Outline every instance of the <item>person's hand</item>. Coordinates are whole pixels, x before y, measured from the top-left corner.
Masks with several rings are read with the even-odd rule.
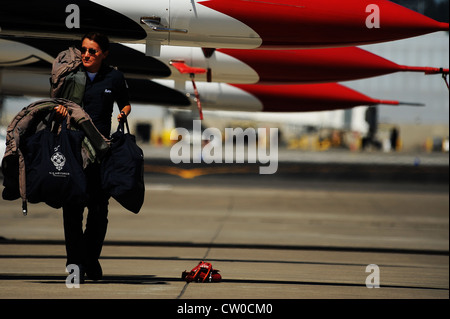
[[[68,113],[68,111],[66,107],[62,105],[58,105],[58,106],[54,108],[55,112],[55,119],[61,121],[67,117]]]
[[[131,106],[129,105],[125,105],[127,106],[123,107],[120,113],[117,117],[117,118],[119,122],[124,121],[125,121],[127,116],[128,116],[131,111]]]
[[[117,117],[118,121],[120,122],[125,120],[127,116],[127,114],[123,111],[121,111]]]

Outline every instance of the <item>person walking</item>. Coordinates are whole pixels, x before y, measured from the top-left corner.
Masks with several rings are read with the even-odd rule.
[[[100,280],[104,276],[99,260],[107,230],[108,220],[108,208],[110,196],[103,190],[101,184],[100,163],[95,162],[88,165],[85,171],[87,185],[88,201],[86,205],[63,205],[63,218],[65,241],[67,257],[66,265],[74,264],[78,266],[80,270],[81,281],[84,281],[84,275],[93,280]],[[86,72],[86,84],[82,104],[83,108],[89,115],[100,133],[109,138],[111,133],[111,120],[115,101],[119,107],[118,121],[123,120],[131,111],[128,93],[128,88],[123,74],[114,68],[107,65],[105,61],[109,53],[109,40],[106,35],[96,32],[91,32],[82,37],[81,52],[82,63],[80,67]],[[61,105],[55,108],[57,118],[63,118],[67,117],[67,109]],[[85,228],[83,232],[83,216],[86,206],[88,210]]]

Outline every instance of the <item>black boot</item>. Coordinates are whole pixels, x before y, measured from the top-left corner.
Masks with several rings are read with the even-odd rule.
[[[86,276],[90,279],[95,281],[100,280],[104,277],[103,276],[102,268],[98,260],[96,260],[88,263],[86,269]]]

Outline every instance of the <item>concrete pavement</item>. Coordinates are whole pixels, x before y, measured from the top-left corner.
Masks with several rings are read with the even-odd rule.
[[[105,276],[103,281],[95,282],[89,281],[78,289],[68,289],[65,284],[66,275],[61,212],[40,204],[30,205],[28,217],[21,216],[19,202],[1,201],[0,228],[0,298],[82,299],[170,299],[175,300],[206,299],[302,299],[306,298],[333,299],[358,299],[449,298],[449,265],[448,260],[449,208],[448,185],[400,185],[365,183],[315,182],[311,188],[308,183],[265,183],[257,178],[256,184],[251,184],[249,175],[229,177],[203,177],[187,180],[172,175],[148,174],[146,199],[142,210],[137,216],[125,210],[112,199],[110,207],[109,228],[101,260]],[[194,283],[186,284],[181,278],[182,271],[192,269],[200,260],[210,261],[223,275],[223,282],[206,284]],[[366,281],[372,272],[366,272],[366,266],[376,264],[380,271],[380,288],[367,288]]]

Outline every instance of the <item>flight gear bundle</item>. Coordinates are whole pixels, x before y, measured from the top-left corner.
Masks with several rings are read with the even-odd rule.
[[[26,168],[23,150],[27,140],[40,131],[45,129],[50,115],[56,106],[62,105],[68,109],[67,123],[74,129],[80,129],[85,135],[82,144],[81,153],[84,169],[89,164],[102,158],[109,148],[109,141],[101,135],[92,122],[88,114],[78,105],[66,99],[44,99],[33,103],[22,109],[14,118],[7,128],[6,145],[6,150],[2,162],[3,184],[4,188],[2,194],[3,199],[8,200],[15,200],[22,197],[23,209],[23,213],[27,215],[27,205]]]
[[[50,80],[51,84],[50,96],[54,98],[64,98],[72,101],[81,106],[84,94],[86,81],[86,75],[84,71],[81,67],[82,64],[81,51],[73,47],[72,47],[59,53],[53,63],[51,76]]]
[[[201,283],[208,282],[220,282],[222,278],[220,274],[219,275],[219,270],[213,269],[212,264],[204,261],[200,261],[198,265],[189,272],[186,271],[182,272],[182,279],[186,280],[186,282],[203,282]]]
[[[61,124],[60,134],[57,133],[58,122],[49,121],[45,128],[28,138],[23,149],[24,154],[27,184],[26,185],[27,200],[31,203],[35,203],[44,202],[48,205],[54,208],[59,208],[66,204],[75,205],[83,205],[87,202],[86,185],[86,179],[82,168],[81,146],[85,135],[83,131],[68,129],[66,119]],[[55,129],[50,129],[53,123]]]

